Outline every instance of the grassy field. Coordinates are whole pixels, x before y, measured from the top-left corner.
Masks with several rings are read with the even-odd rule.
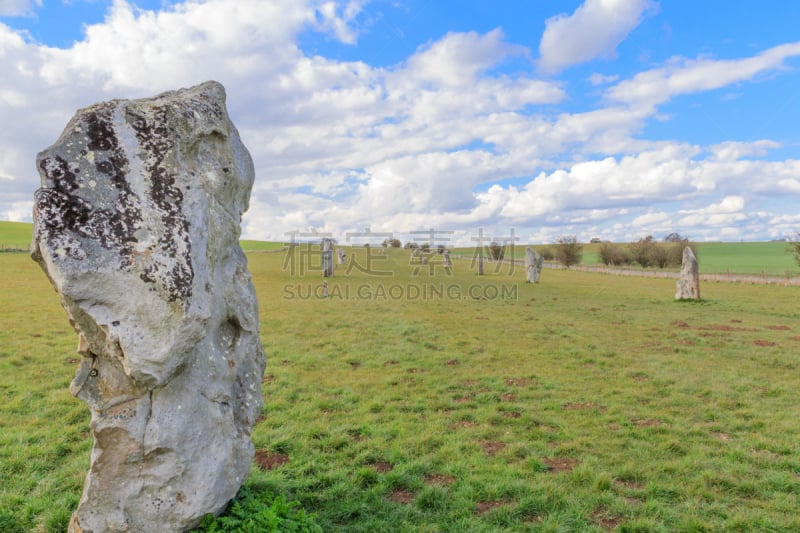
[[[524,284],[522,268],[475,275],[468,260],[456,260],[452,277],[440,267],[416,272],[405,251],[349,250],[353,263],[348,274],[342,265],[329,283],[329,298],[321,298],[321,278],[298,249],[296,255],[255,253],[248,256],[260,303],[262,337],[268,356],[264,415],[252,434],[259,453],[247,485],[254,491],[271,491],[299,501],[327,531],[798,531],[800,488],[800,419],[795,392],[800,355],[800,289],[793,287],[704,283],[701,303],[673,302],[674,281],[555,270],[544,270],[540,285]],[[43,273],[23,254],[1,254],[0,267],[4,277],[0,321],[0,532],[63,531],[78,498],[89,459],[88,409],[66,392],[75,367],[75,337]]]
[[[28,250],[31,242],[32,234],[32,224],[28,223],[0,221],[0,251],[5,250]]]

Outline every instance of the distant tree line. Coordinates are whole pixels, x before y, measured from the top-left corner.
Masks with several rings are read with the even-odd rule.
[[[697,251],[694,245],[686,238],[681,237],[676,234],[672,234],[663,242],[656,242],[651,235],[632,243],[622,244],[605,242],[600,246],[599,255],[602,262],[609,266],[626,266],[637,264],[644,268],[652,267],[661,268],[680,266],[684,249],[688,246],[692,248],[693,252],[697,255]]]

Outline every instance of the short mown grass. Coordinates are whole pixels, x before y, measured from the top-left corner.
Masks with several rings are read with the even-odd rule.
[[[324,299],[316,249],[289,259],[285,253],[247,255],[259,298],[262,339],[269,358],[264,385],[265,412],[252,433],[258,453],[247,487],[250,494],[280,495],[299,504],[326,531],[799,531],[800,457],[797,446],[800,429],[795,390],[800,359],[800,290],[796,287],[704,283],[702,302],[674,302],[675,281],[545,269],[540,284],[525,284],[522,269],[488,263],[486,276],[477,276],[469,260],[455,260],[452,276],[442,268],[409,264],[407,251],[347,250],[354,265],[338,266]],[[89,457],[88,409],[66,392],[74,367],[74,335],[43,273],[23,254],[0,255],[5,284],[0,296],[0,478],[0,531],[63,531],[79,497]]]

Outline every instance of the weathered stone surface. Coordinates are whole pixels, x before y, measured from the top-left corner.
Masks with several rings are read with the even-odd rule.
[[[70,525],[71,532],[185,531],[195,526],[205,513],[220,513],[247,477],[253,455],[250,431],[262,407],[261,387],[265,358],[260,342],[257,303],[244,255],[238,244],[241,216],[247,207],[254,176],[252,160],[226,112],[224,87],[214,81],[196,87],[162,94],[151,99],[106,101],[77,112],[55,144],[36,157],[42,185],[35,195],[33,257],[48,274],[78,335],[81,363],[69,390],[90,406],[94,445],[83,493]]]
[[[443,253],[443,264],[444,268],[452,268],[452,262],[451,257],[449,251],[445,250]]]
[[[538,283],[543,265],[543,256],[539,254],[531,247],[527,247],[525,259],[526,277],[527,281],[533,283]]]
[[[346,264],[346,254],[345,249],[341,247],[337,249],[337,256],[338,264]]]
[[[332,277],[334,273],[334,267],[333,256],[334,244],[332,239],[328,238],[323,238],[321,244],[321,260],[324,277]]]
[[[683,251],[681,272],[677,284],[677,290],[675,298],[679,300],[686,299],[700,299],[699,269],[698,262],[691,248],[687,246]]]

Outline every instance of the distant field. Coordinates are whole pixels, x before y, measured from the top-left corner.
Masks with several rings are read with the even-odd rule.
[[[800,269],[792,254],[788,251],[790,244],[785,242],[743,242],[733,243],[710,242],[696,244],[701,273],[712,274],[764,274],[776,276],[791,275],[800,275]],[[601,264],[599,253],[600,244],[583,244],[582,257],[582,264],[591,265]],[[524,259],[526,245],[516,245],[514,249],[514,258]],[[455,252],[464,255],[471,255],[472,248],[459,248]],[[531,245],[536,249],[548,248],[555,249],[553,244]]]
[[[783,242],[761,242],[727,243],[697,243],[698,256],[701,273],[763,274],[776,276],[791,275],[800,275],[800,266],[796,263],[792,254],[787,251],[790,244]],[[32,225],[28,223],[8,222],[0,222],[0,250],[14,249],[19,250],[27,250],[31,241]],[[281,242],[268,242],[243,239],[240,243],[244,251],[248,252],[281,250],[286,244]],[[584,244],[582,263],[587,265],[600,264],[599,244]],[[514,258],[524,259],[526,245],[516,245],[514,251]],[[453,253],[460,255],[472,255],[473,248],[456,248]],[[552,244],[538,244],[533,248],[554,247]]]
[[[285,243],[279,242],[270,242],[250,240],[241,240],[240,244],[243,250],[247,252],[252,251],[269,251],[278,250],[285,247]]]
[[[28,223],[0,221],[0,250],[16,249],[19,250],[27,250],[31,242],[32,234],[32,224]]]

